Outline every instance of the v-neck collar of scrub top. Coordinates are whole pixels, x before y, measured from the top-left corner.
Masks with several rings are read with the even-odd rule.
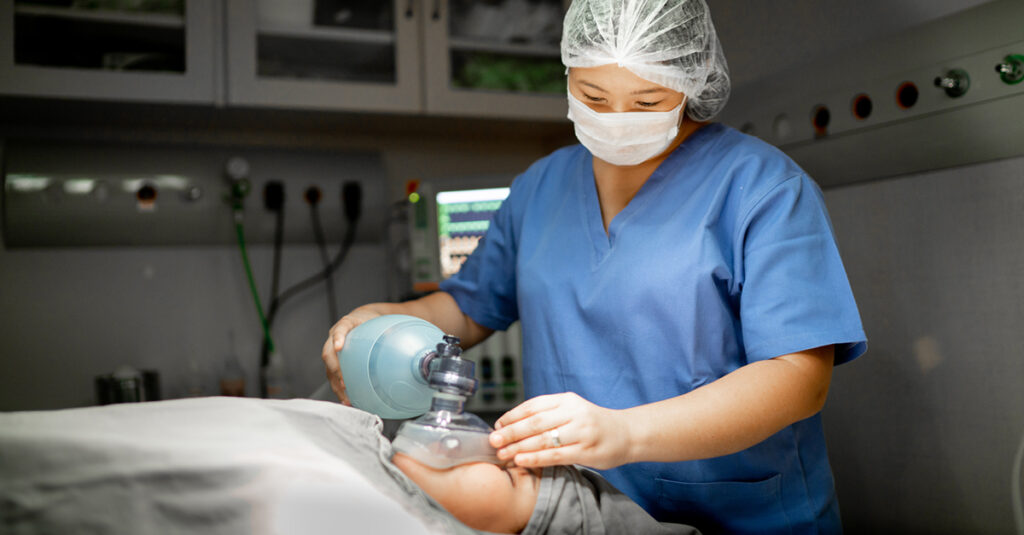
[[[581,180],[580,189],[583,204],[584,226],[588,231],[588,236],[592,244],[594,267],[600,265],[613,250],[617,236],[621,234],[623,228],[629,224],[630,220],[658,195],[668,181],[675,175],[674,171],[679,168],[686,158],[709,139],[707,133],[721,126],[714,124],[707,124],[692,132],[666,159],[661,162],[628,203],[610,222],[606,234],[596,184],[593,167],[593,157],[589,151],[583,150],[582,172],[578,174]]]

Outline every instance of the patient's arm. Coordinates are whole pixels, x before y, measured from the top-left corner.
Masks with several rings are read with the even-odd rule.
[[[513,467],[506,469],[487,463],[469,463],[446,469],[436,469],[423,464],[404,454],[396,453],[391,461],[424,491],[462,522],[475,529],[500,533],[517,533],[523,530],[532,515],[537,499],[540,483],[540,470]]]

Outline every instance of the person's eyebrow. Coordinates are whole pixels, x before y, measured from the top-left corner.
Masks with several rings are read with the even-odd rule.
[[[652,87],[648,88],[637,90],[630,93],[632,95],[637,95],[663,92],[666,90],[663,88]],[[578,80],[578,83],[597,90],[603,92],[608,92],[597,85],[592,83],[585,80]]]
[[[648,89],[643,89],[631,92],[630,95],[635,95],[655,93],[664,92],[665,90],[661,88],[646,88]]]

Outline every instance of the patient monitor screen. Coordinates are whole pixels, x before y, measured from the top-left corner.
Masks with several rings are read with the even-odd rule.
[[[446,279],[457,272],[468,257],[475,249],[479,241],[487,231],[493,214],[509,194],[509,187],[497,188],[450,191],[439,192],[436,196],[438,225],[438,240],[440,255],[440,269],[442,279]]]

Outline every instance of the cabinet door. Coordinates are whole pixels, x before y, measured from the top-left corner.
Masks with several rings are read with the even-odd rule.
[[[377,2],[349,0],[227,0],[228,60],[228,102],[232,105],[344,110],[415,112],[422,110],[418,43],[419,3],[413,0],[396,0]]]
[[[4,0],[0,2],[0,93],[8,95],[162,102],[214,102],[214,29],[218,5],[208,0],[159,0],[147,2],[127,2],[115,0]]]
[[[560,39],[565,7],[563,0],[425,0],[424,26],[426,101],[427,113],[510,118],[564,119],[567,112],[565,69],[560,60]]]

